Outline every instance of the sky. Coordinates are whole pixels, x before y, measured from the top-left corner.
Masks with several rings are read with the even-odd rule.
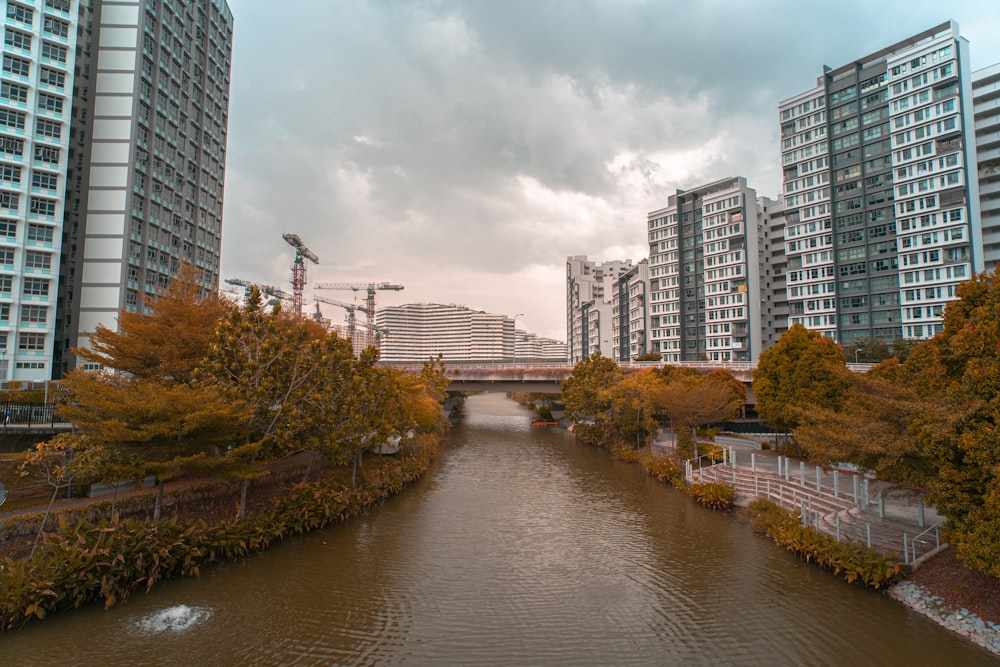
[[[517,317],[517,327],[565,341],[565,268],[567,255],[587,255],[592,261],[647,258],[646,213],[665,206],[668,194],[730,176],[744,175],[759,194],[777,198],[780,192],[778,103],[814,86],[824,64],[835,68],[952,18],[969,41],[972,70],[1000,62],[1000,2],[993,0],[922,1],[698,0],[507,0],[497,1],[229,0],[235,18],[221,275],[290,289],[294,250],[282,240],[282,233],[296,233],[321,261],[308,265],[307,303],[312,310],[312,294],[349,301],[353,293],[312,289],[316,282],[400,283],[405,290],[378,292],[377,305],[442,302]],[[339,324],[344,311],[323,305],[324,315]]]

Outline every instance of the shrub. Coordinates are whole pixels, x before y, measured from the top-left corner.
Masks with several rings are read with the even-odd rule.
[[[770,500],[757,498],[748,507],[754,529],[767,535],[783,546],[808,562],[814,562],[839,576],[849,583],[859,582],[870,588],[877,589],[883,588],[907,576],[909,568],[894,556],[885,556],[854,541],[840,542],[810,527],[800,525],[800,514],[788,512]]]
[[[735,497],[735,490],[733,486],[728,484],[713,482],[695,484],[689,487],[688,492],[698,503],[716,510],[723,510],[731,508]]]

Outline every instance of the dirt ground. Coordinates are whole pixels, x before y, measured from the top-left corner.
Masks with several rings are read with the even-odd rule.
[[[921,565],[911,576],[909,580],[921,585],[944,601],[950,606],[967,609],[985,621],[1000,623],[1000,579],[995,578],[969,570],[957,558],[953,549],[947,548]]]

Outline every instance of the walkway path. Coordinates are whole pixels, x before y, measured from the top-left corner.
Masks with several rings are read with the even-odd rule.
[[[852,539],[884,553],[896,553],[911,565],[918,565],[920,561],[941,548],[940,531],[943,520],[932,507],[927,507],[921,494],[849,471],[824,469],[798,459],[778,455],[770,451],[761,451],[756,443],[733,438],[722,439],[716,445],[725,448],[725,461],[719,464],[704,457],[689,465],[686,474],[687,481],[724,482],[735,487],[737,505],[745,506],[758,497],[769,498],[783,507],[801,514],[803,522],[839,540]],[[671,447],[669,442],[656,442],[653,450]]]

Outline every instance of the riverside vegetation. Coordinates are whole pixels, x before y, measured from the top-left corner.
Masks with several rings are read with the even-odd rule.
[[[258,289],[252,286],[242,307],[231,306],[200,290],[192,268],[186,266],[167,292],[145,306],[143,314],[120,312],[118,332],[99,327],[79,356],[103,370],[75,370],[61,384],[57,414],[78,426],[78,431],[41,444],[25,457],[21,473],[43,479],[53,490],[46,511],[0,522],[0,541],[28,553],[0,559],[0,632],[18,628],[35,619],[101,599],[109,606],[125,601],[131,592],[174,576],[196,575],[207,564],[244,557],[286,537],[318,528],[354,515],[398,490],[424,472],[447,423],[441,410],[447,384],[442,362],[428,362],[418,375],[376,366],[377,354],[372,348],[355,357],[350,343],[316,324],[265,306]],[[54,501],[70,485],[143,479],[151,474],[157,479],[154,494],[91,503],[53,513]],[[403,438],[400,456],[364,461],[364,456],[391,438]],[[164,491],[168,480],[178,480],[179,489]],[[268,497],[254,497],[269,488]],[[289,468],[280,462],[299,461]]]

